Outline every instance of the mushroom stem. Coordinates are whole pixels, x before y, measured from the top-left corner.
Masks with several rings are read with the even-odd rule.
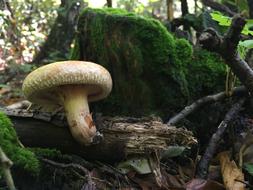
[[[74,86],[69,86],[68,85],[60,87],[61,91],[61,95],[67,119],[72,136],[80,143],[84,145],[89,145],[93,140],[93,138],[96,134],[96,128],[93,122],[91,114],[90,115],[87,97],[87,88],[82,88],[78,85]]]

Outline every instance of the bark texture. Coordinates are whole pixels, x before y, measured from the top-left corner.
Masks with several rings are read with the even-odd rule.
[[[73,139],[67,126],[66,119],[62,114],[53,116],[51,114],[43,112],[29,112],[22,110],[2,110],[10,117],[13,123],[20,140],[25,146],[34,147],[55,148],[60,150],[64,153],[72,154],[76,154],[88,160],[98,160],[108,162],[113,162],[121,160],[125,158],[129,155],[144,154],[163,151],[170,145],[190,146],[196,143],[196,141],[191,132],[181,128],[177,128],[163,124],[159,118],[147,117],[147,118],[115,117],[96,117],[95,120],[97,128],[103,135],[102,139],[97,140],[98,144],[94,144],[90,146],[81,146]]]
[[[36,55],[33,61],[34,64],[41,65],[53,61],[61,60],[65,60],[68,58],[70,50],[70,46],[73,41],[75,34],[76,27],[77,23],[77,19],[80,12],[84,7],[84,2],[80,0],[61,0],[61,4],[59,8],[58,15],[53,26],[49,35],[46,41],[41,48],[40,52]]]
[[[249,14],[251,20],[253,17],[253,0],[247,0],[249,9]]]

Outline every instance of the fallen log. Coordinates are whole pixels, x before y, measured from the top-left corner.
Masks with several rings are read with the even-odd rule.
[[[126,117],[104,117],[97,115],[94,120],[98,129],[103,136],[99,143],[88,146],[82,146],[73,139],[67,125],[66,119],[62,113],[60,113],[53,115],[51,113],[43,112],[30,111],[19,109],[0,109],[9,116],[13,123],[20,141],[26,146],[31,147],[54,148],[66,153],[79,155],[88,160],[97,160],[107,162],[114,162],[119,161],[125,158],[129,155],[144,154],[150,153],[154,151],[159,152],[167,149],[170,145],[190,146],[196,143],[196,141],[191,132],[184,129],[166,125],[162,123],[161,119],[153,117],[136,118]]]

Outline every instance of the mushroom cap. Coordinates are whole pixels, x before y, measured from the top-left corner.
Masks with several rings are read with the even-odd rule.
[[[75,85],[88,89],[86,90],[88,101],[96,101],[105,98],[110,92],[112,88],[112,81],[110,73],[106,69],[100,65],[91,62],[79,61],[60,61],[62,62],[57,62],[46,65],[39,68],[30,73],[25,79],[23,83],[22,89],[26,98],[32,102],[39,104],[59,104],[59,100],[57,100],[56,91],[60,91],[59,90],[61,86],[70,85]]]

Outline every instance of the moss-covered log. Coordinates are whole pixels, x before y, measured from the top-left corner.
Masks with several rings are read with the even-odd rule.
[[[82,146],[75,141],[71,135],[67,125],[66,119],[59,115],[52,116],[50,113],[44,112],[34,112],[23,110],[10,110],[2,109],[11,119],[20,141],[26,146],[31,147],[54,148],[60,150],[64,153],[79,155],[88,160],[98,160],[107,162],[111,162],[119,161],[125,158],[129,155],[143,155],[156,151],[163,151],[171,145],[190,146],[196,143],[196,141],[191,132],[181,128],[169,127],[161,122],[159,118],[139,118],[101,117],[96,117],[96,125],[104,137],[99,143],[86,147]]]
[[[88,60],[101,64],[109,70],[112,76],[114,85],[112,93],[109,98],[101,103],[93,105],[96,111],[100,111],[108,115],[143,115],[153,113],[157,113],[163,116],[173,110],[180,108],[184,105],[192,98],[198,97],[217,90],[217,86],[225,79],[225,69],[223,64],[220,64],[221,60],[216,55],[204,52],[204,57],[197,53],[193,53],[192,47],[186,40],[174,38],[159,21],[149,18],[145,18],[123,10],[113,9],[92,9],[88,8],[83,11],[79,18],[78,29],[78,33],[72,53],[71,59]]]

